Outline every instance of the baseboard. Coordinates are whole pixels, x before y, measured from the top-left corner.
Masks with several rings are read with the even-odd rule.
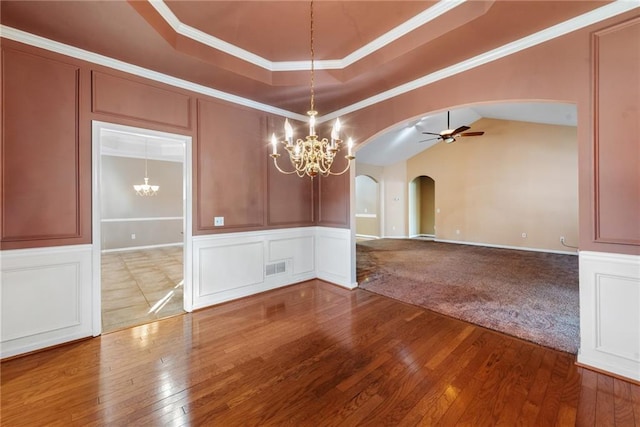
[[[577,256],[579,252],[567,251],[563,251],[547,249],[513,246],[484,243],[461,241],[442,239],[435,238],[434,240],[435,242],[456,244],[478,246],[494,248],[527,251],[558,254],[567,255],[572,255]]]
[[[178,243],[174,243],[154,245],[140,246],[123,248],[109,249],[101,250],[101,253],[128,252],[126,251],[144,250],[162,248],[166,247],[170,247],[183,246],[184,245],[183,241]]]
[[[356,238],[367,239],[380,239],[380,236],[369,235],[361,234],[355,234]]]

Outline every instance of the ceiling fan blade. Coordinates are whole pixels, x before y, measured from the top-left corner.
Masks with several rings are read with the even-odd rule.
[[[442,139],[438,137],[439,138],[431,138],[423,140],[418,141],[418,143],[420,143],[436,140]]]
[[[460,126],[452,132],[452,134],[457,135],[470,129],[470,127],[468,126]]]
[[[484,132],[482,131],[479,131],[475,132],[466,132],[459,135],[460,136],[466,137],[471,136],[480,136],[484,134]]]
[[[426,132],[422,132],[422,134],[434,135],[439,136],[441,135],[438,133]]]

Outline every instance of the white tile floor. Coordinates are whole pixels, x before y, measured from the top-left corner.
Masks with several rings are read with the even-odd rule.
[[[181,246],[143,250],[102,253],[101,269],[102,299],[102,325],[103,333],[150,322],[159,319],[183,313],[183,251]]]

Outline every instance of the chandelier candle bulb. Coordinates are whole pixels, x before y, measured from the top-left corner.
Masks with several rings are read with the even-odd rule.
[[[352,156],[353,141],[352,138],[349,138],[348,141],[348,156]]]
[[[317,135],[315,133],[315,112],[310,111],[309,113],[310,115],[309,125],[310,131],[309,135],[313,136]]]
[[[339,118],[337,118],[332,129],[331,136],[331,148],[334,149],[336,148],[336,143],[339,139],[340,123]]]
[[[288,120],[286,118],[284,127],[285,131],[285,137],[287,142],[287,146],[292,146],[293,144],[293,130],[291,125]]]
[[[277,153],[277,140],[275,134],[275,133],[272,134],[271,143],[272,143],[273,155],[276,155]]]

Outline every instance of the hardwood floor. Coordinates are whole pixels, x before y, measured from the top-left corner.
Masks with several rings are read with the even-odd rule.
[[[35,425],[85,426],[94,425],[291,425],[296,426],[371,425],[434,425],[629,426],[640,425],[640,386],[577,367],[572,356],[358,289],[351,291],[318,281],[312,281],[175,317],[3,362],[1,366],[1,422],[2,426]]]

